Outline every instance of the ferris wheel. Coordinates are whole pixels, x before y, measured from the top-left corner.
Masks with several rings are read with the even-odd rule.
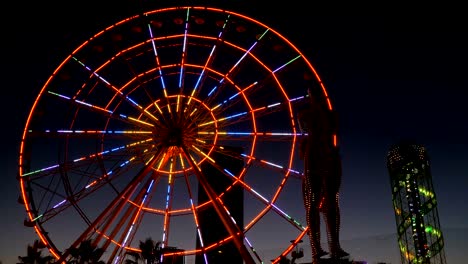
[[[53,256],[63,261],[70,257],[69,250],[90,239],[105,251],[104,257],[107,263],[122,263],[127,253],[139,251],[138,242],[148,237],[160,241],[163,248],[177,247],[176,251],[167,251],[162,257],[184,256],[203,257],[208,264],[210,255],[228,245],[236,249],[246,263],[276,262],[295,248],[306,232],[300,185],[303,165],[298,156],[298,144],[303,135],[298,127],[296,115],[298,106],[305,101],[307,88],[318,89],[328,98],[326,90],[312,65],[296,46],[274,29],[251,17],[227,10],[207,7],[188,6],[157,9],[124,19],[105,28],[82,43],[65,58],[45,82],[32,106],[24,128],[19,154],[19,182],[27,217],[25,225],[32,227]],[[280,245],[276,251],[267,253],[273,241]]]

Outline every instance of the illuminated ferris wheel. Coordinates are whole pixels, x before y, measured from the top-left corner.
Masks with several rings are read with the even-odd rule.
[[[69,250],[90,239],[106,252],[103,257],[107,263],[122,263],[128,252],[139,252],[138,242],[148,237],[161,241],[162,248],[176,247],[181,250],[162,254],[166,258],[177,255],[205,257],[230,243],[247,263],[276,262],[291,251],[306,233],[300,186],[303,165],[298,156],[298,143],[302,135],[298,128],[296,116],[297,106],[304,101],[307,88],[320,89],[327,99],[326,90],[310,62],[292,43],[272,28],[250,17],[231,11],[205,7],[175,7],[154,10],[119,21],[94,35],[69,54],[50,76],[41,89],[32,107],[24,128],[19,155],[19,181],[27,217],[25,225],[32,227],[53,256],[63,261],[70,257]],[[221,225],[217,238],[209,237],[210,230],[216,228],[206,224],[215,217]],[[278,241],[283,247],[272,254],[263,252],[271,241]],[[242,208],[241,217],[236,219],[234,207]]]

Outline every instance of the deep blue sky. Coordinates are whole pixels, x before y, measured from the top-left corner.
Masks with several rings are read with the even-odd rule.
[[[252,16],[276,29],[290,40],[307,55],[323,80],[340,115],[344,173],[342,188],[342,238],[347,239],[392,234],[396,231],[386,161],[388,149],[401,138],[413,138],[428,148],[435,190],[438,200],[439,217],[443,229],[468,228],[467,188],[468,134],[468,82],[466,77],[468,56],[467,19],[460,11],[460,6],[408,6],[397,3],[387,6],[346,5],[320,6],[312,4],[306,8],[301,1],[288,1],[288,5],[263,7],[257,2],[254,7],[247,6],[251,1],[213,1],[228,8]],[[25,214],[22,206],[16,202],[19,194],[16,178],[18,145],[27,114],[34,99],[45,81],[63,58],[78,44],[108,24],[138,9],[137,1],[124,1],[103,6],[95,6],[78,1],[68,1],[62,4],[40,2],[24,5],[14,3],[13,17],[2,23],[4,30],[2,64],[2,99],[4,150],[1,165],[3,181],[0,187],[1,198],[0,207],[6,216],[2,222],[0,246],[0,261],[6,264],[16,262],[16,256],[25,253],[27,244],[35,239],[33,232],[22,224]],[[449,264],[461,264],[462,248],[467,246],[467,239],[452,241],[446,238],[446,253]],[[373,254],[370,248],[368,252],[349,252],[363,259]],[[388,249],[393,255],[397,247],[396,237],[392,248]],[[156,8],[158,1],[142,1]],[[195,5],[211,2],[192,1]]]

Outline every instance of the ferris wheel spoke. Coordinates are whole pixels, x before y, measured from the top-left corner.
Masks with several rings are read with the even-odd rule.
[[[190,8],[187,8],[186,13],[185,21],[183,22],[184,26],[183,41],[182,46],[180,67],[179,78],[178,86],[180,95],[184,94],[183,93],[184,87],[184,81],[185,71],[186,73],[185,65],[187,58],[187,51],[188,31],[188,20],[190,16]]]
[[[155,99],[153,94],[149,92],[148,81],[141,79],[145,76],[153,75],[153,72],[157,70],[159,75],[154,79],[160,79],[162,90],[164,97],[168,96],[162,70],[163,66],[160,64],[159,57],[156,46],[156,42],[152,35],[151,25],[148,24],[149,32],[151,39],[143,44],[151,43],[152,49],[153,50],[156,63],[156,67],[141,73],[136,72],[133,65],[128,61],[132,58],[126,54],[135,49],[139,48],[142,44],[138,44],[132,47],[128,48],[121,52],[119,52],[120,56],[117,58],[125,57],[121,60],[127,65],[134,77],[130,81],[120,88],[120,90],[126,89],[132,85],[135,87],[127,92],[125,96],[121,93],[116,93],[113,99],[108,102],[106,109],[110,106],[116,96],[122,100],[117,104],[119,105],[123,102],[129,102],[135,106],[140,110],[140,115],[137,119],[137,121],[141,121],[143,116],[147,118],[150,114],[150,120],[146,120],[147,123],[152,123],[157,127],[165,126],[163,125],[169,121],[165,117],[156,102],[160,99]],[[147,107],[144,108],[129,98],[131,94],[141,89],[143,89],[146,99],[150,102],[149,106],[154,104],[161,114],[160,119],[155,115],[151,118],[152,114],[158,114],[158,111],[149,112]],[[170,102],[166,100],[166,105]],[[134,96],[140,98],[137,94]],[[171,112],[169,107],[169,113]]]
[[[116,114],[112,111],[102,107],[83,101],[64,95],[50,91],[48,93],[68,102],[75,106],[77,106],[96,113],[118,121],[124,122],[132,125],[136,125],[138,127],[147,128],[145,129],[154,127],[154,125],[150,123],[131,116],[129,116],[122,114]]]
[[[226,82],[224,81],[227,79],[231,79],[235,76],[236,70],[241,64],[248,55],[251,55],[251,52],[261,39],[269,30],[270,29],[266,29],[259,37],[248,49],[244,49],[240,47],[233,45],[235,47],[239,50],[244,52],[234,65],[225,73],[217,86],[215,86],[214,90],[209,93],[214,95],[208,97],[207,102],[211,106],[212,102],[217,96],[219,94]]]
[[[91,233],[95,231],[97,227],[112,211],[116,206],[120,207],[124,205],[122,201],[128,199],[135,190],[139,183],[146,175],[152,171],[152,169],[161,153],[162,149],[160,149],[145,165],[133,178],[126,187],[122,190],[120,194],[115,197],[112,201],[96,218],[91,225],[89,225],[86,229],[71,246],[70,248],[76,248],[80,242],[84,240]],[[65,260],[70,253],[68,248],[65,251],[58,261],[61,262]]]
[[[246,154],[241,154],[243,157],[251,161],[252,161],[260,166],[264,166],[270,168],[268,169],[273,170],[280,173],[285,174],[287,173],[299,179],[303,177],[303,172],[291,168],[287,168],[287,166],[283,166],[266,160],[260,159],[256,157],[250,156]]]
[[[190,107],[191,99],[194,97],[199,97],[201,90],[201,88],[205,86],[204,83],[207,77],[206,74],[207,69],[210,69],[216,55],[218,46],[220,45],[223,37],[223,33],[225,32],[226,25],[229,21],[230,15],[228,14],[212,46],[209,54],[202,68],[196,83],[190,94],[190,98],[187,103],[187,111],[192,113],[193,108]],[[208,96],[210,96],[216,89],[216,87],[209,90]]]
[[[174,191],[174,172],[175,164],[177,157],[178,151],[172,151],[168,161],[169,163],[169,170],[167,186],[167,191],[165,205],[164,213],[163,228],[163,233],[162,242],[165,247],[169,246],[168,245],[168,241],[170,230],[170,222],[172,207],[174,196],[173,197]],[[177,147],[173,147],[171,148],[178,149]]]
[[[268,206],[272,206],[273,210],[277,212],[277,213],[288,221],[296,226],[300,225],[299,223],[295,222],[293,218],[290,217],[275,205],[273,203],[269,203],[267,199],[266,199],[233,174],[228,170],[216,164],[213,160],[209,159],[210,164],[227,177],[234,178],[234,180],[240,182],[241,186],[246,190],[253,194]],[[236,224],[234,219],[231,215],[228,208],[223,204],[222,198],[226,193],[225,191],[219,195],[219,202],[224,209],[230,217],[234,224]],[[243,236],[249,247],[251,251],[260,262],[262,261],[260,257],[256,252],[252,244],[248,239],[248,237],[244,234]],[[220,148],[218,152],[223,155],[226,155],[232,158],[242,159],[242,156],[237,156],[233,153],[225,151]],[[247,229],[244,230],[245,233],[249,227],[247,224]],[[226,189],[231,189],[232,185],[229,187]],[[255,219],[257,221],[259,220]]]
[[[156,67],[158,70],[160,78],[159,78],[161,82],[161,86],[163,90],[164,96],[167,97],[166,85],[164,81],[164,74],[163,74],[161,65],[160,61],[160,57],[158,53],[158,50],[157,45],[155,40],[151,23],[149,23],[147,24],[148,28],[148,32],[150,36],[150,39],[152,48],[154,55],[156,66]]]
[[[112,241],[116,241],[117,245],[110,256],[113,260],[118,253],[119,257],[124,252],[124,248],[131,244],[135,234],[143,217],[143,212],[142,208],[150,201],[150,195],[154,186],[159,179],[160,178],[149,177],[146,182],[141,188],[134,200],[120,201],[123,203],[130,203],[127,207],[126,211],[115,226],[103,245],[102,246],[103,249],[107,249]],[[105,227],[100,231],[99,236],[95,239],[97,244],[102,237],[113,221],[107,221]],[[115,238],[120,231],[121,233],[119,238],[115,240]],[[132,206],[132,204],[136,204],[138,206]],[[120,212],[114,212],[115,215]]]
[[[126,161],[122,161],[117,163],[114,170],[110,169],[106,171],[100,176],[98,176],[94,173],[89,174],[85,171],[81,172],[68,168],[66,171],[67,176],[63,177],[63,172],[58,173],[57,175],[61,176],[61,181],[57,183],[55,190],[52,194],[47,188],[44,197],[49,194],[50,200],[48,208],[45,208],[40,218],[43,223],[54,217],[59,213],[73,206],[73,207],[78,206],[78,203],[82,200],[106,185],[110,185],[115,191],[115,193],[120,193],[116,188],[112,186],[112,181],[114,181],[120,176],[130,169],[130,168],[132,157]],[[81,177],[88,179],[84,184],[79,180],[72,186],[68,179],[72,178],[72,171],[74,176],[78,176],[81,175]],[[64,184],[66,194],[57,193],[58,184]],[[61,197],[58,202],[52,203],[53,201],[57,201],[56,196]]]
[[[90,129],[86,130],[78,129],[47,129],[43,130],[30,130],[29,133],[31,137],[40,138],[48,138],[59,139],[64,138],[95,139],[99,139],[104,136],[108,139],[131,139],[142,140],[146,139],[153,133],[152,131],[136,130],[98,130]]]
[[[226,131],[199,131],[198,134],[200,137],[200,141],[204,141],[205,138],[208,139],[213,135],[217,135],[219,141],[228,141],[226,142],[235,141],[252,141],[255,136],[260,139],[264,142],[287,142],[291,141],[295,137],[301,137],[305,135],[301,133],[277,132],[263,132],[259,131],[255,132]]]
[[[251,121],[253,113],[256,119],[260,119],[263,117],[269,116],[284,110],[288,108],[288,103],[280,102],[275,102],[273,103],[267,104],[263,106],[248,110],[249,111],[238,112],[225,117],[220,118],[217,120],[219,129],[221,129],[228,126],[242,122]],[[298,98],[293,98],[288,101],[290,102],[294,102],[303,98],[302,96]],[[213,123],[213,121],[208,121],[210,122],[200,124],[199,126],[204,126]]]
[[[199,221],[198,211],[197,208],[194,203],[194,198],[191,186],[190,185],[188,178],[189,175],[184,171],[184,176],[183,176],[188,193],[190,206],[190,210],[191,210],[194,221],[194,222],[196,229],[197,236],[200,242],[200,245],[203,251],[205,246],[203,236],[200,228]],[[208,263],[206,252],[203,252],[203,258],[204,256],[205,263]],[[184,169],[185,169],[185,165],[182,159],[182,155],[180,155],[181,164]]]
[[[246,95],[247,97],[249,91],[258,89],[259,88],[258,82],[255,82],[244,88],[241,88],[236,85],[235,86],[240,91],[238,91],[232,95],[230,95],[227,99],[223,98],[220,103],[216,104],[215,106],[210,109],[213,111],[219,112],[221,113],[241,102],[242,102],[243,98],[245,101]]]
[[[243,243],[239,233],[244,233],[238,229],[240,228],[233,223],[231,218],[222,205],[216,194],[212,188],[208,183],[203,173],[199,169],[192,157],[187,150],[183,147],[183,152],[187,159],[191,165],[199,182],[207,195],[211,201],[215,210],[217,214],[220,218],[223,224],[232,238],[233,238],[233,242],[241,255],[242,255],[247,264],[254,264],[255,262]]]
[[[258,191],[255,190],[242,179],[231,172],[227,169],[220,166],[214,162],[210,161],[212,166],[227,177],[229,177],[233,180],[233,184],[239,183],[242,188],[250,193],[258,199],[258,200],[266,205],[265,209],[255,218],[243,228],[247,232],[253,224],[259,220],[265,214],[271,209],[275,212],[280,216],[297,228],[302,231],[304,227],[292,217],[290,216],[277,206],[274,204],[275,200],[269,200],[263,195]],[[234,158],[248,158],[253,160],[257,160],[255,158],[248,156],[242,153],[239,157],[231,156]],[[263,161],[262,163],[267,164],[276,169],[281,168],[280,166],[272,163]],[[219,195],[220,199],[226,193],[223,193]],[[284,168],[281,172],[285,172]],[[251,177],[255,177],[255,175],[251,175]],[[281,189],[277,190],[281,192]],[[232,155],[231,153],[227,155]]]
[[[255,119],[254,117],[258,118],[256,111],[262,111],[260,110],[268,109],[267,107],[264,107],[251,110],[239,111],[231,114],[227,116],[220,117],[215,120],[213,120],[198,124],[198,127],[201,128],[208,125],[213,125],[211,124],[217,123],[218,128],[223,128],[235,124],[242,122],[250,122]],[[272,112],[266,112],[266,114],[270,113]]]
[[[234,113],[228,116],[224,116],[219,118],[215,120],[210,120],[207,118],[205,118],[206,122],[200,122],[197,127],[203,127],[209,125],[211,125],[216,122],[219,129],[221,129],[238,123],[245,122],[250,122],[252,119],[252,114],[254,114],[256,119],[260,119],[263,117],[271,115],[284,110],[288,108],[287,103],[281,102],[274,102],[263,106],[248,110]],[[298,97],[289,99],[289,103],[292,104],[300,103],[306,96],[302,96]],[[219,104],[211,109],[212,111],[221,112],[218,108],[224,104]],[[221,108],[224,110],[226,108]],[[206,133],[205,131],[201,133]]]
[[[26,174],[21,177],[28,177],[30,184],[38,188],[36,193],[42,193],[41,202],[38,203],[36,207],[38,217],[34,221],[46,222],[51,218],[72,205],[73,201],[77,202],[78,197],[73,197],[72,191],[70,186],[64,186],[67,193],[59,192],[59,188],[63,183],[63,168],[68,167],[68,171],[72,170],[70,166],[55,165],[44,169],[43,171],[39,170],[34,172],[36,174]],[[94,177],[94,174],[90,174],[84,171],[76,174],[78,175],[82,175],[82,177]],[[90,162],[85,162],[88,164],[75,165],[73,170],[77,170],[81,166],[89,167]],[[43,201],[48,203],[43,207]]]
[[[99,81],[103,82],[106,87],[112,90],[115,94],[128,103],[138,111],[143,114],[148,118],[156,122],[159,122],[159,119],[154,116],[154,115],[147,111],[144,111],[143,107],[140,105],[134,100],[127,95],[125,94],[111,83],[101,76],[95,71],[94,71],[79,60],[74,57],[72,58],[80,64],[94,76],[98,78]]]
[[[166,119],[157,103],[160,100],[153,100],[155,106],[158,110],[163,116],[165,123],[169,123],[174,118],[173,113],[171,109],[171,104],[168,98],[168,93],[165,80],[165,77],[169,77],[168,75],[163,73],[163,68],[168,66],[161,64],[160,56],[158,50],[157,40],[160,40],[154,36],[154,32],[152,24],[148,22],[148,32],[150,36],[150,40],[152,48],[154,58],[156,66],[155,68],[157,69],[159,74],[159,78],[161,82],[162,91],[164,96],[165,102],[169,116]],[[179,95],[183,94],[179,88],[180,92]],[[182,70],[179,75],[182,76]],[[164,36],[161,41],[166,38]],[[180,82],[183,80],[179,80],[179,84]],[[180,83],[178,87],[181,87]],[[183,69],[182,66],[181,64],[181,69]]]
[[[251,260],[252,261],[253,261],[253,257],[249,254],[254,254],[254,256],[261,262],[259,263],[263,263],[262,259],[260,257],[257,253],[252,244],[249,240],[247,236],[245,234],[245,230],[243,233],[241,230],[242,236],[244,241],[246,241],[250,249],[250,252],[245,248],[246,251],[244,253],[249,255]],[[232,221],[232,223],[236,226],[238,226],[238,224],[234,218],[231,214],[229,210],[226,205],[225,206],[222,200],[223,199],[219,199],[219,202],[226,212],[230,217]],[[235,237],[231,236],[229,237],[228,237],[222,242],[227,242],[230,238],[235,239]]]
[[[244,239],[248,245],[251,251],[255,256],[260,263],[264,263],[264,262],[258,254],[257,250],[255,250],[255,249],[250,241],[247,237],[248,236],[244,236]]]
[[[155,117],[159,118],[159,122],[153,122],[155,125],[155,129],[159,129],[166,126],[170,125],[175,117],[173,111],[171,108],[171,102],[168,97],[167,92],[165,88],[163,88],[164,97],[160,98],[158,97],[154,98],[150,91],[151,89],[146,82],[136,87],[131,91],[127,94],[131,94],[135,91],[137,91],[142,88],[145,94],[150,100],[150,101],[144,109],[144,112],[149,112],[154,113]],[[144,113],[139,113],[138,119],[144,118]],[[163,78],[160,75],[159,78]]]
[[[120,89],[123,89],[131,83],[133,83],[133,80],[138,83],[134,88],[127,93],[127,95],[131,95],[134,92],[143,89],[144,93],[151,103],[146,107],[142,111],[136,121],[139,122],[144,115],[145,117],[145,113],[150,113],[147,108],[154,105],[158,111],[152,112],[156,114],[161,114],[159,122],[153,122],[156,127],[164,126],[168,121],[157,104],[158,99],[150,92],[148,87],[148,83],[141,78],[142,76],[149,75],[157,69],[159,73],[159,77],[163,89],[163,93],[167,98],[167,93],[162,71],[156,47],[155,40],[153,37],[153,34],[150,23],[147,23],[150,40],[156,63],[155,69],[151,69],[142,73],[137,72],[134,67],[129,61],[133,58],[126,52],[117,52],[123,55],[118,57],[121,58],[122,62],[126,64],[134,77],[131,82],[127,83]],[[126,51],[130,51],[139,46],[141,44],[138,44],[130,48],[127,48]],[[170,103],[167,100],[166,103]],[[154,125],[149,123],[147,124]]]
[[[55,173],[49,172],[51,184],[56,177],[58,179],[63,178],[64,173],[66,173],[66,179],[76,178],[74,187],[70,186],[64,186],[68,193],[62,195],[57,192],[60,185],[64,181],[56,181],[54,191],[50,191],[50,186],[42,188],[45,190],[44,197],[49,196],[50,201],[42,216],[42,221],[47,221],[47,219],[52,217],[69,207],[72,204],[86,197],[103,186],[107,184],[114,189],[116,193],[118,193],[117,189],[112,185],[112,181],[116,180],[121,175],[128,169],[131,158],[124,162],[120,158],[115,162],[114,170],[112,167],[106,168],[101,168],[101,165],[90,171],[88,171],[93,162],[94,161],[90,160],[85,162],[81,161],[82,165],[68,166],[61,166],[65,169],[57,169]],[[31,182],[39,185],[39,178],[36,180]],[[96,169],[98,170],[102,169],[101,173],[97,175]],[[62,197],[62,198],[57,201],[56,197]],[[101,158],[98,155],[96,159]],[[102,164],[102,162],[98,162],[98,164]]]
[[[97,157],[103,157],[110,160],[112,154],[115,156],[124,150],[128,150],[133,148],[136,153],[140,153],[139,149],[154,140],[150,138],[148,139],[142,140],[127,144],[107,149],[103,151],[85,155],[75,157],[71,160],[64,163],[60,163],[51,165],[45,167],[34,169],[29,172],[24,173],[19,177],[28,177],[29,181],[34,181],[38,179],[59,173],[60,167],[65,167],[69,169],[73,169],[78,168],[82,166],[86,166],[93,163],[93,159]],[[66,134],[74,133],[76,131],[68,131],[63,133]],[[94,131],[89,133],[99,134],[93,132],[106,132],[104,131]],[[110,132],[113,134],[118,134],[113,131]]]

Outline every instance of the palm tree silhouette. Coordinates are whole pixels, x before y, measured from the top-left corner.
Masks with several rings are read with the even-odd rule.
[[[161,263],[162,251],[161,244],[163,243],[159,241],[155,242],[151,237],[147,237],[144,241],[140,240],[139,245],[140,252],[127,252],[126,255],[129,256],[125,261],[125,264],[137,264],[141,262],[145,264],[157,264]]]
[[[78,248],[70,248],[70,255],[73,257],[66,263],[73,264],[105,264],[105,262],[100,259],[104,253],[104,249],[100,248],[93,244],[93,240],[89,239],[81,242]]]
[[[45,256],[42,255],[42,251],[45,247],[45,245],[41,242],[39,240],[35,240],[33,244],[28,244],[27,249],[27,255],[25,256],[18,256],[19,261],[21,261],[16,264],[44,264],[53,263],[54,258],[51,255]]]
[[[146,264],[156,264],[161,262],[161,243],[160,241],[156,242],[150,237],[143,240],[145,241],[140,241],[139,247],[141,250],[141,255],[142,259],[144,259]]]

